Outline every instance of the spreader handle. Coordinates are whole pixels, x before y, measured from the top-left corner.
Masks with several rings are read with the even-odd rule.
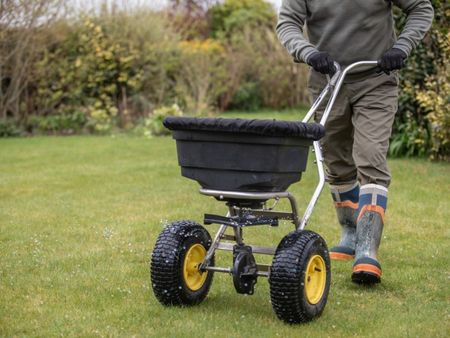
[[[378,66],[378,61],[360,61],[347,66],[343,71],[339,65],[340,64],[335,63],[336,69],[337,70],[329,80],[327,85],[313,104],[311,108],[306,115],[302,122],[308,122],[318,108],[320,104],[325,98],[330,91],[331,95],[329,99],[323,115],[319,123],[324,126],[336,100],[338,94],[341,88],[345,78],[349,71],[362,66]],[[307,207],[301,220],[298,230],[303,230],[307,224],[317,201],[323,189],[325,182],[325,174],[323,164],[322,148],[319,141],[314,141],[313,144],[316,160],[319,178],[319,182]]]
[[[326,75],[328,82],[329,83],[330,83],[332,79],[333,79],[335,74],[337,74],[341,72],[341,67],[339,63],[335,61],[334,62],[334,70],[331,75],[330,77],[330,74],[326,74]]]
[[[301,122],[308,123],[317,109],[322,102],[326,98],[327,94],[331,92],[331,95],[329,99],[323,115],[319,123],[325,125],[327,119],[334,105],[345,78],[350,71],[354,69],[359,67],[370,66],[379,66],[379,61],[360,61],[347,66],[344,70],[337,62],[333,62],[337,71],[330,78],[327,74],[328,82],[326,86],[321,93],[314,102],[312,106]]]
[[[352,64],[348,66],[342,71],[337,71],[330,80],[329,85],[332,91],[331,96],[326,107],[323,115],[319,123],[324,126],[332,109],[339,93],[345,78],[348,73],[352,70],[356,68],[367,66],[378,66],[378,61],[361,61]]]

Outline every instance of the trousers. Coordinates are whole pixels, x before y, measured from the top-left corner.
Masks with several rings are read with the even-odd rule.
[[[326,135],[320,140],[324,159],[325,173],[327,182],[334,185],[350,184],[359,181],[361,185],[370,184],[375,184],[388,187],[391,180],[391,175],[387,163],[387,155],[393,122],[398,108],[398,76],[394,73],[388,74],[383,73],[344,83],[337,97],[333,108],[325,125]],[[327,80],[325,76],[312,70],[310,74],[308,87],[314,101],[319,96],[322,89],[326,86]],[[314,115],[317,123],[324,113],[327,99],[323,101]]]

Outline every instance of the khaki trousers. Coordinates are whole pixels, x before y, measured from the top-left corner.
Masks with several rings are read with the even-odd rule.
[[[327,183],[338,185],[349,184],[358,180],[361,185],[370,184],[376,184],[388,187],[390,183],[391,177],[386,158],[395,115],[398,107],[398,76],[392,72],[389,76],[383,73],[373,75],[363,79],[345,83],[341,89],[325,126],[326,134],[321,140],[323,151]],[[318,96],[327,83],[326,77],[312,70],[310,77],[309,88],[314,100]],[[319,121],[323,113],[326,102],[320,106],[316,113],[315,120]]]

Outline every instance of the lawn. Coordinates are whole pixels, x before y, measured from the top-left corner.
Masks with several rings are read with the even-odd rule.
[[[259,278],[254,296],[243,296],[235,293],[230,275],[216,274],[209,296],[201,305],[190,308],[169,308],[161,306],[153,296],[149,279],[149,257],[157,236],[167,222],[179,219],[202,220],[204,212],[225,213],[225,206],[212,198],[200,196],[196,182],[181,178],[177,164],[174,140],[168,137],[150,139],[121,135],[100,137],[90,136],[22,138],[0,140],[0,336],[98,336],[181,337],[340,337],[356,336],[391,337],[448,337],[450,333],[450,165],[407,159],[390,160],[393,177],[380,257],[384,272],[382,284],[375,287],[361,287],[350,282],[351,262],[332,264],[332,284],[327,305],[321,318],[305,325],[290,326],[279,321],[271,310],[267,280]],[[339,237],[338,228],[328,192],[326,188],[315,210],[309,227],[323,236],[331,246]],[[275,244],[294,227],[285,223],[276,228],[262,227],[250,230],[246,237],[253,244]],[[311,161],[301,182],[290,187],[303,208],[311,195],[317,177]],[[229,266],[231,257],[219,252],[218,263]],[[295,115],[291,113],[276,115],[292,119]],[[213,234],[216,226],[208,226]]]

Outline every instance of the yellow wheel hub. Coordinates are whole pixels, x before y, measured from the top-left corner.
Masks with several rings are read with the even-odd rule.
[[[325,262],[320,255],[315,255],[310,258],[307,266],[304,283],[305,287],[305,291],[306,297],[309,303],[313,305],[318,303],[321,299],[323,295],[325,288],[327,275],[326,270]]]
[[[202,244],[195,244],[191,247],[190,247],[185,256],[183,267],[183,277],[186,285],[190,290],[195,291],[199,290],[203,285],[207,277],[208,272],[202,272],[198,269],[200,265],[203,261],[206,255],[206,250]]]

